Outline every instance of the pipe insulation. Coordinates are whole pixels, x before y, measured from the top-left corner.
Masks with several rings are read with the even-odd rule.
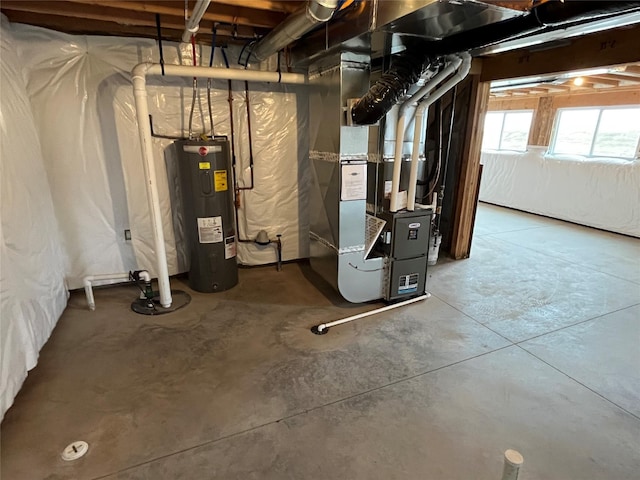
[[[150,75],[162,75],[163,70],[161,64],[141,63],[132,68],[132,80],[137,121],[142,155],[146,188],[149,205],[151,224],[153,233],[160,300],[161,307],[170,308],[172,301],[160,205],[152,144],[152,140],[147,99],[146,78]],[[198,77],[216,79],[241,80],[261,82],[297,84],[307,84],[306,75],[290,73],[269,72],[240,69],[214,68],[181,65],[164,65],[164,77]]]
[[[251,51],[248,61],[259,62],[263,61],[312,30],[319,25],[324,23],[330,20],[338,6],[339,0],[311,0],[307,2],[306,6],[290,16],[254,45]]]
[[[451,56],[446,59],[447,65],[414,94],[403,102],[400,106],[398,112],[398,118],[395,135],[396,139],[390,204],[390,212],[396,212],[400,209],[399,194],[402,160],[402,153],[405,130],[406,118],[406,110],[409,105],[419,100],[429,93],[441,82],[458,69],[462,62],[462,58],[458,56]]]
[[[198,32],[199,28],[199,24],[211,2],[211,0],[197,0],[191,15],[185,27],[182,37],[182,42],[188,43],[194,35]]]
[[[424,116],[429,107],[466,78],[470,70],[472,57],[466,53],[461,55],[462,63],[456,73],[434,92],[422,100],[416,108],[414,138],[411,162],[408,196],[407,205],[407,210],[413,211],[415,208],[415,199],[417,182],[419,145],[420,136],[424,128]]]

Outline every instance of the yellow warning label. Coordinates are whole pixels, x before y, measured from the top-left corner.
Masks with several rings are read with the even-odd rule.
[[[199,169],[202,170],[206,170],[211,168],[211,166],[210,162],[199,162]]]
[[[222,191],[226,191],[228,189],[227,180],[227,170],[215,170],[214,173],[214,186],[216,192]]]

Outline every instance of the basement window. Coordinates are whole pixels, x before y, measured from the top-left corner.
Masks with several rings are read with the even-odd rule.
[[[533,110],[522,110],[520,111],[494,111],[486,113],[483,137],[482,150],[499,150],[518,151],[522,152],[526,151],[533,115]]]
[[[559,109],[557,114],[553,138],[551,143],[550,152],[555,155],[567,154],[572,155],[581,155],[587,157],[609,157],[627,159],[637,159],[640,145],[640,106],[631,107],[603,107]]]

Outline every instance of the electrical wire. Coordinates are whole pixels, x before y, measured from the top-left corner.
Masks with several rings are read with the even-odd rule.
[[[250,179],[250,186],[246,187],[237,187],[237,190],[252,190],[254,187],[254,163],[252,143],[251,120],[251,116],[250,112],[251,108],[250,101],[248,81],[245,81],[245,100],[247,119],[248,140],[249,146],[249,157]]]
[[[161,31],[161,22],[160,13],[155,15],[156,22],[157,36],[158,40],[159,54],[161,68],[162,76],[166,75],[165,74],[164,66],[165,64],[163,54],[162,40]]]

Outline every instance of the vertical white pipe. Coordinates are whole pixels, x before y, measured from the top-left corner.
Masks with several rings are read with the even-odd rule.
[[[413,95],[400,105],[398,112],[398,120],[396,126],[396,140],[394,158],[394,164],[392,180],[390,207],[390,212],[396,212],[400,209],[399,200],[399,195],[402,161],[402,154],[404,138],[406,118],[405,113],[408,106],[413,102],[419,100],[429,93],[443,80],[452,73],[460,66],[462,59],[457,56],[447,56],[448,65]]]
[[[149,205],[152,229],[154,237],[154,244],[156,256],[158,281],[161,306],[168,309],[172,302],[162,221],[160,205],[152,146],[152,140],[149,121],[146,87],[146,78],[147,68],[138,68],[134,68],[132,79],[134,88],[134,96],[138,126],[142,152],[147,194]]]
[[[401,105],[398,111],[399,116],[396,127],[396,140],[394,158],[390,204],[390,212],[396,212],[400,209],[399,200],[399,193],[402,162],[402,154],[404,138],[405,120],[405,103],[407,106],[411,99]]]
[[[504,458],[504,464],[503,471],[502,480],[517,480],[519,473],[521,467],[523,463],[523,457],[519,452],[510,449],[505,451]]]
[[[410,176],[407,203],[407,210],[411,211],[415,211],[415,196],[416,196],[419,152],[419,148],[423,124],[424,110],[419,108],[416,109],[412,152],[411,161]]]
[[[153,233],[157,267],[158,283],[160,295],[160,303],[165,308],[169,308],[172,302],[160,205],[152,146],[152,139],[148,115],[148,108],[146,86],[146,75],[158,75],[162,73],[162,68],[160,64],[142,63],[134,67],[132,71],[132,79],[137,120],[142,153],[146,187]],[[197,77],[295,84],[306,84],[306,76],[301,74],[257,71],[242,69],[213,68],[179,65],[164,65],[164,72],[166,76],[184,77]]]
[[[420,135],[424,127],[423,125],[424,121],[425,113],[430,105],[434,103],[464,79],[469,73],[471,62],[471,56],[467,54],[462,54],[459,66],[459,70],[446,82],[431,95],[417,106],[415,116],[415,122],[414,137],[411,161],[411,172],[409,182],[409,187],[407,207],[408,210],[414,210],[415,206],[415,193],[417,184],[417,180],[419,148]],[[434,86],[438,84],[434,81]]]
[[[188,21],[182,36],[182,41],[187,43],[190,42],[192,35],[194,35],[198,32],[199,28],[199,24],[206,11],[208,7],[212,0],[197,0],[192,12],[191,16]]]

